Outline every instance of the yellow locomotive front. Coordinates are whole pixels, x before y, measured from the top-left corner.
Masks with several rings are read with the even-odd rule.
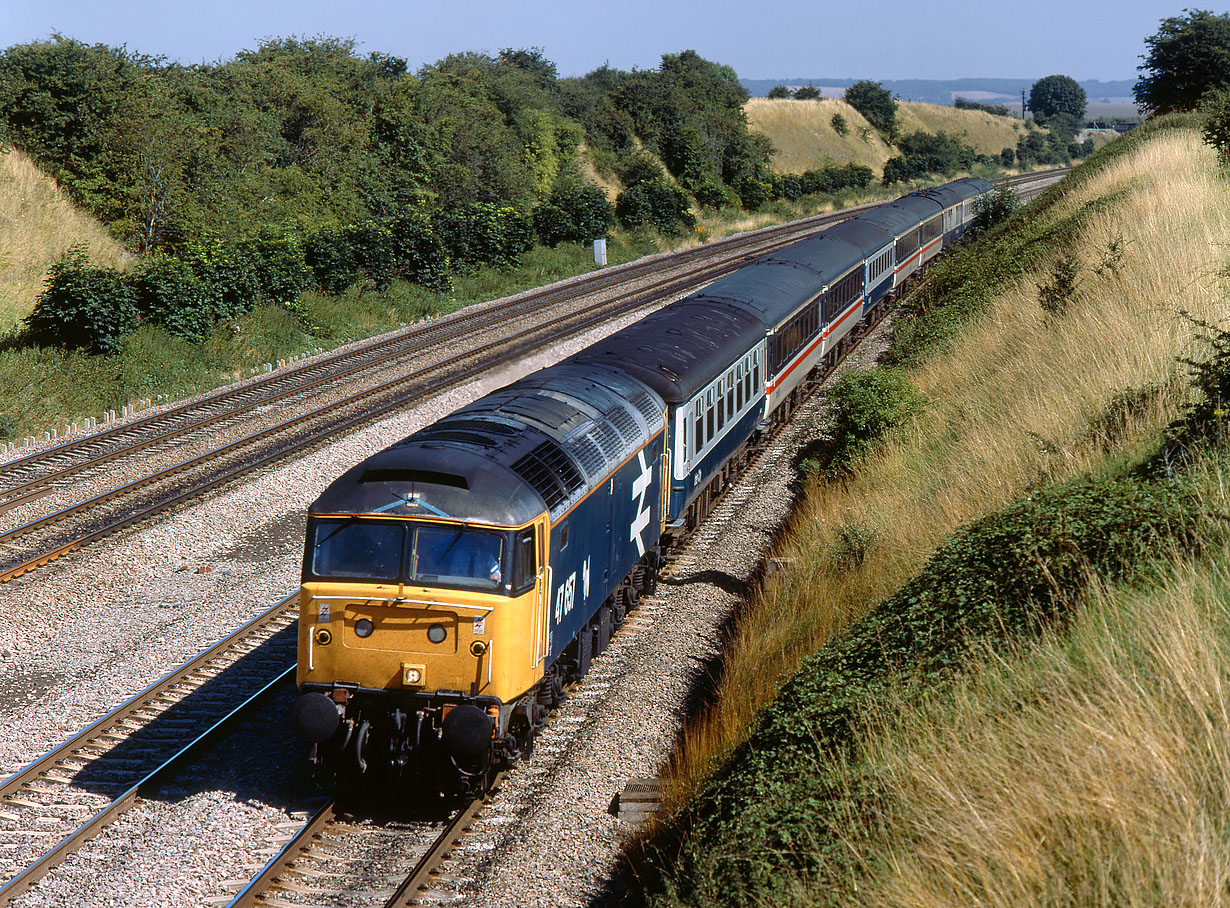
[[[539,697],[547,637],[545,546],[549,524],[541,503],[518,480],[454,451],[444,469],[423,469],[424,451],[416,451],[414,469],[390,464],[400,459],[396,446],[342,476],[312,507],[308,521],[300,602],[298,680],[300,694],[291,715],[298,732],[312,743],[311,762],[348,780],[371,772],[444,792],[479,789],[492,767],[514,761],[530,730],[540,725],[546,710]],[[478,511],[507,519],[498,523],[476,519]]]

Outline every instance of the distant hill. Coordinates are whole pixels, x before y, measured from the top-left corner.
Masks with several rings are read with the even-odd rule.
[[[902,100],[948,105],[958,96],[979,102],[1011,105],[1014,101],[1019,110],[1021,91],[1028,92],[1037,79],[987,78],[964,78],[952,80],[880,80],[882,85]],[[839,97],[844,89],[858,80],[850,78],[824,78],[740,79],[741,83],[752,97],[764,97],[776,85],[798,86],[809,85],[820,87],[826,97]],[[1132,101],[1133,80],[1088,80],[1081,83],[1091,103],[1123,103]]]
[[[879,176],[885,161],[898,152],[884,143],[863,117],[841,100],[805,101],[753,98],[744,106],[751,131],[769,136],[778,152],[772,159],[771,168],[780,173],[799,173],[831,162],[839,164],[858,163],[868,165]],[[897,111],[901,132],[946,132],[984,154],[996,155],[1005,147],[1014,147],[1026,128],[1020,120],[995,116],[979,111],[918,103],[902,103]],[[849,128],[843,137],[831,125],[834,114],[841,114]]]

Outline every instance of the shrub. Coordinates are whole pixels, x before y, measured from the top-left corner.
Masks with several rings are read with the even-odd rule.
[[[401,277],[434,291],[443,292],[448,290],[450,283],[448,253],[433,226],[430,213],[423,210],[408,210],[396,216],[387,223],[396,271]]]
[[[835,409],[834,437],[822,470],[824,476],[835,477],[850,473],[861,459],[893,428],[904,423],[922,409],[923,397],[901,370],[887,367],[851,371],[844,374],[833,387],[830,396]]]
[[[974,232],[981,232],[1009,219],[1020,206],[1020,200],[1014,190],[1007,186],[1002,186],[979,198],[975,205],[975,213],[970,229]]]
[[[132,282],[138,312],[145,321],[163,327],[171,334],[191,340],[200,340],[208,333],[216,315],[218,298],[185,261],[162,254],[153,254],[143,260]]]
[[[589,185],[571,189],[555,189],[548,199],[534,210],[533,217],[534,229],[544,244],[553,247],[562,242],[585,243],[606,235],[614,219],[614,211],[605,193],[599,186]]]
[[[1061,316],[1070,303],[1075,292],[1079,270],[1079,261],[1069,252],[1060,257],[1053,266],[1051,280],[1039,286],[1038,291],[1040,305],[1047,314],[1053,316]]]
[[[283,305],[293,302],[303,292],[312,288],[314,276],[305,259],[305,250],[302,238],[294,234],[286,233],[279,235],[272,234],[263,236],[249,244],[260,294],[266,301]]]
[[[438,213],[433,220],[435,230],[449,255],[455,270],[469,274],[483,264],[502,265],[510,262],[533,246],[533,228],[529,219],[514,209],[487,203],[475,203],[471,205]]]
[[[847,122],[841,114],[834,114],[830,121],[832,127],[837,134],[842,137],[846,136],[850,130]]]
[[[51,266],[45,287],[25,321],[28,338],[37,343],[83,349],[88,352],[110,355],[120,351],[124,337],[131,333],[138,325],[138,313],[131,284],[115,269],[90,267],[84,245],[73,245],[62,258]]]
[[[630,230],[645,226],[652,226],[669,235],[679,234],[681,227],[692,227],[694,223],[687,194],[681,187],[664,179],[656,179],[630,187],[620,194],[616,202],[616,214],[622,224]]]
[[[311,268],[316,284],[326,293],[339,294],[361,278],[361,267],[357,251],[348,243],[346,235],[341,229],[326,226],[309,237],[305,243],[305,262]]]
[[[260,295],[260,280],[252,248],[244,243],[229,241],[213,240],[189,247],[182,257],[191,267],[197,278],[210,288],[214,317],[224,319],[237,317],[251,311]]]

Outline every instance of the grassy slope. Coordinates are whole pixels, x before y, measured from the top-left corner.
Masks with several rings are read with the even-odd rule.
[[[981,111],[959,109],[955,107],[908,102],[898,104],[898,116],[899,130],[903,135],[919,131],[935,134],[942,131],[973,147],[978,154],[997,155],[1006,147],[1016,147],[1018,138],[1026,134],[1026,129],[1021,120],[997,116]]]
[[[0,305],[0,332],[12,326],[29,312],[37,295],[41,290],[46,269],[73,244],[85,244],[92,260],[107,266],[120,267],[128,259],[125,251],[93,218],[77,210],[62,192],[22,152],[11,150],[0,156]]]
[[[894,153],[860,114],[842,100],[804,100],[755,98],[747,102],[745,109],[751,132],[767,135],[778,150],[771,163],[774,170],[780,173],[801,173],[830,161],[839,164],[856,163],[866,165],[879,174],[885,161]],[[841,115],[847,121],[848,131],[845,136],[839,136],[830,123],[835,115]]]
[[[748,101],[745,109],[752,131],[768,135],[778,150],[772,161],[773,170],[782,173],[800,173],[831,161],[839,164],[858,163],[870,166],[879,175],[885,161],[897,152],[885,143],[860,114],[842,100],[803,101],[758,98]],[[1005,147],[1015,145],[1024,128],[1019,120],[993,116],[984,112],[917,103],[899,103],[898,120],[902,134],[920,131],[932,133],[943,131],[974,147],[980,153],[996,155]],[[832,126],[832,118],[839,113],[846,121],[850,131],[844,136],[839,136]]]
[[[858,707],[868,665],[844,635],[792,682],[792,696],[755,720],[756,711],[816,648],[902,586],[942,544],[948,547],[925,588],[943,590],[943,564],[958,564],[968,542],[943,540],[958,527],[1010,505],[1028,491],[1086,476],[1110,476],[1094,495],[1081,488],[1093,511],[1125,490],[1115,471],[1157,447],[1159,434],[1187,400],[1179,359],[1194,354],[1193,328],[1177,309],[1214,323],[1228,317],[1219,239],[1230,226],[1230,192],[1211,152],[1191,129],[1164,130],[1101,154],[1099,164],[1053,195],[1044,215],[996,250],[997,266],[975,260],[965,271],[1000,278],[1000,290],[980,319],[960,333],[947,356],[930,358],[911,374],[930,402],[928,415],[903,431],[852,480],[811,490],[780,553],[794,560],[795,572],[775,575],[749,606],[729,650],[718,708],[690,728],[675,774],[676,798],[700,791],[681,816],[692,832],[676,868],[663,876],[680,896],[659,899],[662,904],[717,904],[735,900],[848,901],[875,881],[910,878],[892,872],[917,841],[913,827],[866,823],[859,827],[825,823],[839,806],[852,817],[882,817],[887,802],[906,815],[927,815],[905,795],[883,795],[876,775],[874,807],[867,801],[867,773],[881,770],[846,751],[850,733],[828,727],[823,678],[834,678],[841,711],[864,708],[885,694],[881,686]],[[1056,245],[1075,251],[1085,270],[1073,303],[1063,318],[1047,318],[1038,305],[1037,286],[1048,278]],[[919,592],[896,602],[869,639],[869,654],[888,644],[893,625],[929,595]],[[924,608],[907,640],[940,648],[928,658],[961,662],[956,641],[946,656]],[[1129,546],[1111,557],[1132,560],[1133,532],[1094,531],[1074,542]],[[894,725],[902,707],[880,717],[885,737],[909,741],[917,733]],[[1200,486],[1211,508],[1222,511],[1217,473]],[[1168,293],[1178,274],[1209,276],[1189,283],[1180,304]],[[1122,247],[1122,263],[1100,281],[1090,273]],[[1067,892],[1062,866],[1035,878]],[[801,737],[778,754],[783,722]],[[947,600],[955,627],[975,614]],[[959,868],[946,840],[929,849]],[[1072,490],[1059,487],[1048,506],[1061,509]],[[848,558],[850,538],[865,541],[860,560]],[[865,836],[868,857],[851,861],[852,848]],[[1118,404],[1125,389],[1139,391],[1131,408]],[[1019,872],[1007,838],[1006,873]],[[673,853],[669,827],[655,843]],[[731,886],[732,874],[750,887],[740,895]],[[1113,433],[1094,430],[1115,415]],[[1049,901],[1038,889],[1022,903]],[[840,745],[843,755],[831,759],[824,751]],[[1096,842],[1080,843],[1102,859]],[[738,746],[754,728],[751,748]],[[923,777],[937,767],[919,764]]]

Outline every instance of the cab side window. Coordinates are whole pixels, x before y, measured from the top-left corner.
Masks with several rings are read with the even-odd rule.
[[[535,582],[538,572],[538,565],[536,553],[536,533],[531,529],[522,532],[517,536],[514,548],[514,590],[519,593],[529,589]]]

